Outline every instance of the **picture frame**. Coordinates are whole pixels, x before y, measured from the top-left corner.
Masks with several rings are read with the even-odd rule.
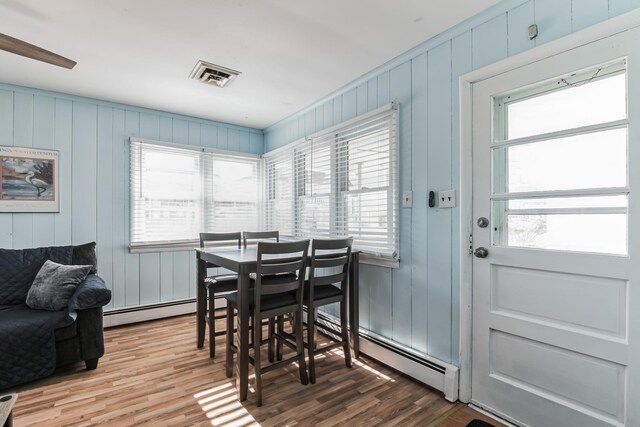
[[[17,213],[22,212],[59,212],[59,152],[54,150],[24,147],[0,146],[0,213],[5,212]]]

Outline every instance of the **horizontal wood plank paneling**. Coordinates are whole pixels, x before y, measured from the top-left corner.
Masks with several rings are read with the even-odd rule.
[[[227,139],[234,151],[262,154],[264,146],[262,131],[140,108],[34,89],[0,84],[0,144],[53,149],[60,151],[60,213],[0,213],[0,248],[20,248],[37,246],[77,244],[93,241],[97,242],[99,273],[114,294],[106,310],[169,301],[194,295],[195,265],[193,252],[129,254],[129,136],[176,143],[227,149]],[[225,142],[221,148],[218,143],[221,138]]]
[[[394,100],[400,102],[400,151],[401,191],[413,190],[413,209],[401,209],[400,270],[366,266],[362,268],[360,298],[362,327],[447,362],[458,364],[458,348],[460,215],[459,209],[439,210],[426,208],[428,190],[459,189],[459,77],[465,73],[527,50],[609,18],[640,7],[636,0],[596,0],[589,2],[578,0],[511,0],[497,5],[388,62],[299,112],[265,129],[265,153],[305,136],[299,132],[301,121],[305,123],[307,135],[311,127],[306,123],[315,113],[315,132],[320,131],[347,119],[385,105]],[[532,41],[527,37],[527,26],[538,23],[539,37]]]

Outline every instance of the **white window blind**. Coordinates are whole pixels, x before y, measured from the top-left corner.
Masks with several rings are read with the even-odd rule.
[[[388,107],[360,117],[326,131],[311,136],[305,141],[265,155],[266,191],[268,198],[265,208],[267,229],[280,229],[282,233],[281,217],[289,218],[294,230],[288,230],[293,237],[329,237],[354,236],[354,247],[365,252],[397,259],[398,234],[397,110]],[[286,181],[286,192],[278,188]]]
[[[293,190],[294,186],[293,165],[293,150],[280,151],[278,155],[273,155],[266,158],[264,162],[265,186],[265,230],[278,230],[282,236],[294,237],[294,209]]]
[[[130,151],[131,248],[140,247],[177,244],[196,241],[200,232],[214,232],[252,230],[260,230],[260,193],[261,161],[257,158],[211,152],[198,149],[183,148],[154,142],[131,139]]]

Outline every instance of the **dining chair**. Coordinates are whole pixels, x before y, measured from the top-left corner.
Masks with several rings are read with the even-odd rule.
[[[315,354],[342,347],[346,366],[351,368],[351,356],[349,346],[349,338],[347,320],[348,275],[353,239],[349,238],[324,240],[314,239],[312,243],[309,277],[304,286],[304,305],[307,309],[307,339],[305,346],[308,352],[309,379],[312,384],[316,382],[315,359]],[[317,309],[322,306],[338,302],[340,306],[340,341],[333,338],[338,335],[335,330],[322,323],[317,322]],[[316,329],[323,331],[335,343],[319,348],[317,348]],[[323,269],[328,269],[329,273]],[[339,283],[340,287],[335,285]]]
[[[236,274],[222,274],[220,275],[208,276],[204,280],[208,296],[208,311],[206,321],[209,327],[209,342],[210,358],[215,358],[215,337],[226,334],[226,329],[215,332],[215,321],[218,319],[225,319],[225,314],[215,316],[215,300],[224,297],[224,294],[236,290],[238,278]],[[237,244],[237,248],[241,248],[241,232],[233,232],[231,233],[200,233],[200,247],[203,248],[214,246],[219,246],[233,244]]]
[[[268,241],[272,239],[276,242],[279,242],[279,231],[263,231],[257,232],[243,231],[243,243],[245,248],[249,244],[256,244],[260,241]]]
[[[255,371],[255,385],[257,406],[262,406],[262,374],[290,363],[297,362],[299,367],[300,382],[305,386],[308,382],[304,351],[304,339],[302,329],[303,294],[305,271],[309,245],[309,240],[282,243],[266,242],[258,242],[255,284],[253,291],[249,293],[249,306],[254,325],[261,325],[263,319],[271,319],[290,313],[295,313],[296,328],[293,343],[289,334],[285,334],[283,330],[272,330],[274,323],[269,321],[269,339],[262,340],[262,328],[258,327],[253,328],[253,356],[248,358]],[[233,341],[233,321],[234,311],[238,306],[238,293],[234,292],[226,295],[227,305],[226,373],[228,377],[232,376],[233,354],[239,350]],[[261,346],[268,342],[269,361],[273,360],[273,339],[282,341],[295,351],[295,355],[262,367]]]

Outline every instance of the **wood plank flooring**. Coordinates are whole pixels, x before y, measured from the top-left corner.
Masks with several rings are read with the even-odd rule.
[[[236,400],[235,381],[224,376],[224,336],[217,339],[219,353],[213,361],[208,356],[207,342],[204,349],[195,349],[195,315],[188,315],[105,330],[106,353],[95,371],[86,371],[83,364],[60,370],[52,377],[17,388],[19,395],[14,411],[14,425],[55,427],[104,425],[117,426],[134,426],[148,424],[156,426],[399,426],[464,426],[473,418],[485,419],[496,426],[500,424],[462,405],[447,402],[440,393],[366,357],[356,361],[351,369],[346,368],[339,352],[329,353],[316,361],[318,380],[315,385],[304,386],[299,383],[296,366],[276,370],[263,376],[263,407],[256,407],[251,387],[248,401],[241,403]]]

